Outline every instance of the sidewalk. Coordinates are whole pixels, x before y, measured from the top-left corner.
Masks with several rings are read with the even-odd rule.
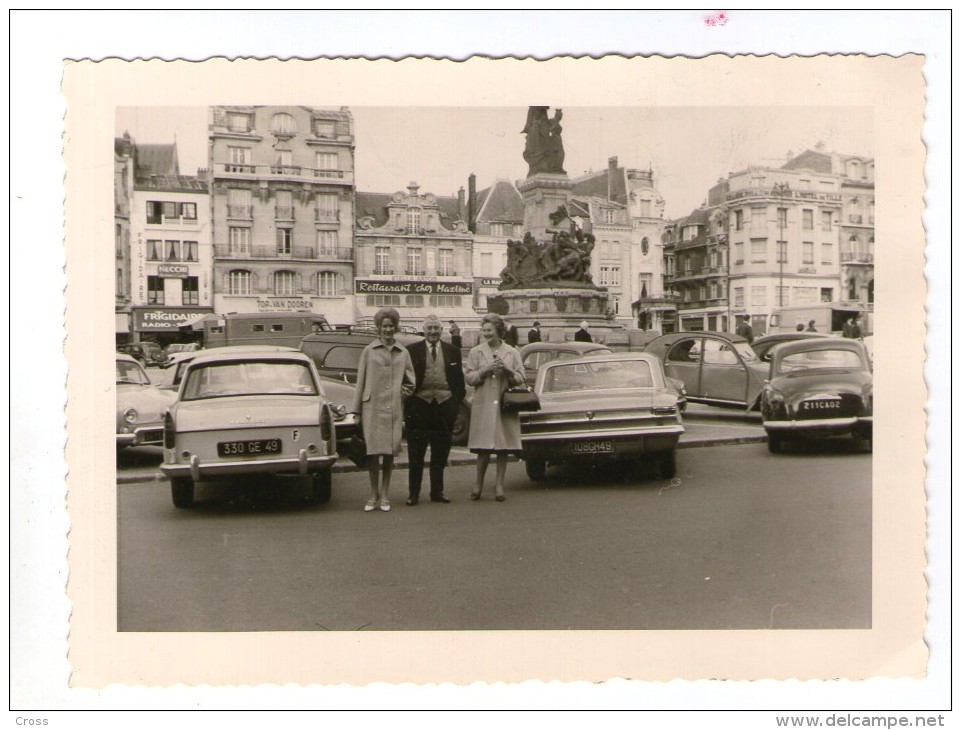
[[[740,422],[731,422],[721,423],[709,418],[702,422],[698,422],[701,414],[688,414],[685,418],[686,431],[682,436],[678,445],[679,449],[763,443],[767,440],[759,421],[755,424]],[[159,469],[159,460],[157,465],[127,467],[117,472],[117,485],[153,481],[167,481]],[[466,447],[456,446],[452,448],[448,463],[451,466],[473,465],[477,458]],[[362,470],[347,459],[341,459],[332,468],[334,473],[354,472]],[[406,449],[395,459],[395,468],[407,468],[409,464]]]

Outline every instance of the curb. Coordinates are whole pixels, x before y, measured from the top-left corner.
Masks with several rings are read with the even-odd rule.
[[[768,440],[765,435],[723,438],[701,439],[678,442],[678,449],[683,449],[764,443]],[[147,473],[118,473],[116,479],[117,485],[147,482],[167,482],[166,477],[158,470],[152,470]],[[448,461],[448,466],[459,466],[472,465],[477,462],[474,454],[453,454]],[[359,472],[364,470],[348,461],[335,463],[332,469],[333,474],[340,473]],[[395,464],[395,469],[404,469],[408,468],[408,462],[402,461]],[[511,461],[520,461],[517,457],[511,456]]]

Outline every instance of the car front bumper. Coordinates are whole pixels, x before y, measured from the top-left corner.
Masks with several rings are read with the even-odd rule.
[[[213,477],[246,474],[258,474],[265,473],[306,475],[312,472],[330,468],[337,460],[336,455],[310,455],[306,449],[300,449],[297,458],[290,457],[271,459],[258,459],[203,462],[197,454],[192,455],[187,464],[162,464],[160,468],[164,475],[170,478],[179,477],[189,477],[196,481]]]
[[[162,424],[155,424],[157,425],[140,427],[129,433],[116,433],[116,442],[117,446],[139,446],[146,445],[161,446],[163,441],[163,429]]]
[[[622,429],[610,429],[566,431],[540,433],[529,435],[522,434],[522,446],[525,458],[542,458],[554,461],[575,459],[630,458],[647,454],[670,451],[676,448],[679,438],[684,432],[684,427],[679,424],[671,426],[662,426],[626,431]],[[611,442],[611,451],[586,451],[574,452],[574,443],[607,442]]]
[[[832,430],[844,431],[863,426],[873,426],[873,416],[868,416],[855,417],[794,420],[774,420],[764,421],[763,426],[768,431],[785,431]]]

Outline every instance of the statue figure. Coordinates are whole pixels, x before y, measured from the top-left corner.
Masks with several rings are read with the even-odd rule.
[[[540,245],[529,232],[525,233],[523,241],[507,240],[507,262],[500,274],[502,280],[500,288],[535,287],[544,286],[557,282],[593,284],[590,269],[591,254],[595,244],[595,237],[572,225],[572,231],[555,232],[550,243]]]
[[[530,106],[527,121],[522,133],[528,135],[523,156],[529,165],[528,177],[540,173],[549,173],[566,174],[563,168],[564,156],[563,142],[561,137],[562,129],[560,123],[563,115],[561,109],[556,109],[553,118],[548,119],[546,106]]]

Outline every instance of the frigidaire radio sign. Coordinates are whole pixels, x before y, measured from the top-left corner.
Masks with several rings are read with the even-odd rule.
[[[211,313],[212,309],[208,307],[200,307],[198,308],[184,308],[180,309],[162,308],[146,308],[133,310],[133,329],[141,332],[176,332],[180,326],[202,314]]]
[[[412,294],[435,295],[462,295],[470,296],[473,292],[473,282],[407,281],[360,280],[355,280],[355,293],[360,294]]]

